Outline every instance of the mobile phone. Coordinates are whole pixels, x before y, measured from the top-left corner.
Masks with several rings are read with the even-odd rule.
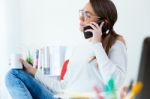
[[[84,37],[85,37],[85,39],[87,39],[93,37],[93,33],[89,31],[86,31],[87,29],[94,29],[91,26],[87,26],[83,28]],[[105,25],[105,22],[103,18],[99,18],[99,20],[97,22],[98,25],[100,26],[101,23],[104,22],[104,24],[102,28],[102,33],[106,32],[107,29],[104,26]],[[86,31],[86,32],[85,31]]]

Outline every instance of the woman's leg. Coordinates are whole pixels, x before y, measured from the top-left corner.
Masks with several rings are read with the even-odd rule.
[[[13,69],[11,70],[10,70],[6,76],[6,80],[5,78],[7,89],[8,87],[9,92],[11,95],[13,99],[33,99],[31,98],[36,99],[53,99],[53,94],[43,85],[32,76],[23,70],[19,69]]]

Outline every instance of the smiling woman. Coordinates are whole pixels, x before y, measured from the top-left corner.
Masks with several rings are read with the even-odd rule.
[[[54,79],[43,74],[37,69],[33,68],[33,66],[22,59],[20,61],[24,68],[22,69],[12,69],[7,73],[6,78],[6,85],[13,99],[19,99],[21,98],[24,99],[54,99],[54,95],[63,92],[92,93],[96,92],[93,89],[95,85],[102,91],[105,91],[105,86],[107,86],[107,82],[111,79],[113,79],[117,89],[113,89],[116,91],[121,88],[124,81],[126,72],[127,60],[126,46],[124,42],[123,36],[120,35],[115,32],[113,27],[117,19],[117,12],[116,8],[114,4],[111,0],[89,0],[85,5],[81,11],[80,22],[80,31],[82,32],[87,31],[92,33],[92,36],[88,38],[88,42],[83,45],[81,44],[74,49],[72,54],[69,60],[63,79]],[[84,30],[85,26],[90,26],[90,29]],[[100,25],[96,22],[101,20]],[[88,59],[94,57],[90,60]]]
[[[7,93],[5,89],[3,79],[6,72],[9,69],[8,64],[8,57],[12,52],[16,52],[16,47],[20,46],[27,47],[27,49],[38,48],[42,46],[53,45],[64,45],[71,46],[77,45],[85,41],[84,37],[83,32],[79,33],[78,29],[79,25],[78,16],[78,11],[81,7],[80,20],[80,31],[87,25],[91,25],[90,26],[98,29],[96,24],[101,13],[98,14],[96,8],[88,6],[87,0],[60,0],[58,3],[58,0],[35,0],[0,0],[0,59],[0,84],[2,99],[11,99]],[[150,11],[148,11],[150,2],[149,0],[126,0],[122,1],[118,0],[111,0],[116,4],[119,15],[119,19],[117,22],[115,29],[117,33],[121,33],[126,38],[128,47],[128,53],[129,59],[128,64],[129,66],[127,76],[127,83],[132,79],[136,79],[137,70],[139,55],[143,39],[145,36],[149,35],[150,17]],[[114,63],[118,62],[117,59],[120,59],[119,64],[122,62],[119,57],[114,59],[113,56],[117,56],[113,52],[117,45],[124,46],[124,41],[122,37],[119,37],[116,44],[111,48],[106,44],[107,47],[102,46],[105,50],[103,50],[109,58],[111,57]],[[92,59],[90,64],[92,64],[99,59],[96,54],[92,55],[93,59]],[[95,41],[100,40],[99,38],[97,39],[90,38],[86,40]],[[92,34],[94,38],[100,36],[101,34]],[[86,30],[89,32],[94,32],[96,33],[96,29],[92,30]],[[102,70],[101,67],[103,67],[100,60],[100,65],[95,65],[100,67],[100,70]],[[111,55],[108,54],[108,50],[105,49],[110,49],[109,52],[113,54]],[[89,20],[94,22],[90,22],[89,24],[85,24]],[[102,45],[105,45],[103,40]],[[85,7],[81,5],[86,4]],[[103,79],[104,80],[107,82],[107,79]],[[128,7],[124,6],[128,4]],[[131,71],[135,69],[135,72]],[[41,86],[45,86],[49,84],[43,85]],[[118,69],[123,71],[121,68]],[[76,70],[75,68],[71,71]],[[94,4],[99,4],[98,2]],[[140,7],[140,9],[136,9]],[[104,1],[100,0],[98,1]],[[110,68],[104,68],[109,69]],[[106,73],[108,72],[103,72]],[[41,80],[43,79],[38,79]],[[49,81],[44,81],[47,82]]]

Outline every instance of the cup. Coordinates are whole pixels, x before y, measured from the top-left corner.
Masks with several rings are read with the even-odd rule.
[[[16,54],[12,54],[10,57],[10,64],[11,68],[20,69],[24,68],[23,67],[21,62],[20,61],[21,56],[22,58],[22,54],[18,53],[14,53]]]

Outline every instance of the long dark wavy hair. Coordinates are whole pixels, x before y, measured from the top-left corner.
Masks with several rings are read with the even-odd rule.
[[[114,4],[111,0],[90,0],[90,3],[94,11],[97,15],[97,16],[101,17],[105,20],[104,22],[106,23],[105,28],[107,28],[108,32],[109,33],[103,33],[102,38],[102,44],[107,54],[108,54],[109,50],[113,44],[114,44],[117,39],[117,38],[119,35],[114,31],[113,27],[116,21],[117,21],[117,16],[118,18],[117,14],[117,10]]]

